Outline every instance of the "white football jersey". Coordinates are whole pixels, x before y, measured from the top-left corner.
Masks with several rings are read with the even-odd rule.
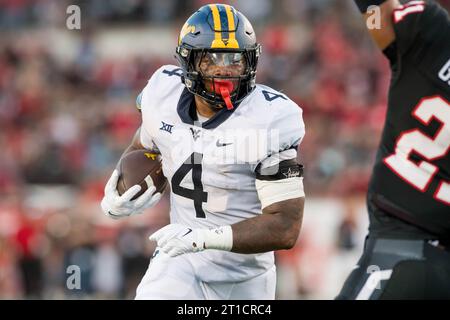
[[[212,228],[224,225],[230,225],[261,214],[261,205],[255,185],[255,170],[258,166],[271,167],[281,160],[297,158],[297,147],[305,134],[301,108],[284,95],[266,86],[259,85],[237,106],[232,110],[223,109],[206,121],[199,123],[194,104],[194,95],[188,92],[181,80],[182,70],[177,66],[165,65],[155,72],[138,98],[137,103],[142,113],[141,144],[148,149],[158,149],[162,156],[163,171],[169,182],[171,190],[170,197],[171,206],[170,221],[194,228]],[[256,276],[270,269],[274,263],[273,252],[258,254],[240,254],[217,250],[206,250],[200,253],[188,254],[199,278],[203,281],[242,281]]]

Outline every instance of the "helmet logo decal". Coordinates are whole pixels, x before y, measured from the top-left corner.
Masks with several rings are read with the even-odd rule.
[[[230,6],[226,5],[220,5],[225,8],[226,12],[226,20],[228,23],[228,30],[223,30],[228,33],[229,37],[224,39],[222,36],[222,25],[220,13],[217,5],[215,4],[208,5],[212,12],[213,17],[215,38],[211,44],[211,48],[239,48],[239,44],[235,37],[235,30],[236,32],[234,15]]]
[[[194,25],[190,25],[186,22],[183,27],[180,33],[179,40],[179,44],[180,44],[183,38],[189,33],[195,33],[195,29],[196,29]]]

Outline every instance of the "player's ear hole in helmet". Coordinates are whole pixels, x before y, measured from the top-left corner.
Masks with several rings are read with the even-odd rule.
[[[201,97],[211,105],[220,108],[224,105],[229,109],[241,102],[255,87],[255,79],[258,60],[261,53],[261,46],[257,43],[253,27],[245,16],[231,6],[220,4],[210,4],[202,7],[187,20],[180,32],[176,55],[183,71],[182,80],[190,92]]]

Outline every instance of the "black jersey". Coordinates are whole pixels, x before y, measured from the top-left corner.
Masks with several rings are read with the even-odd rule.
[[[391,61],[392,77],[389,92],[388,107],[385,124],[369,188],[368,198],[371,204],[386,212],[442,238],[450,238],[450,20],[447,12],[435,2],[412,1],[393,12],[393,24],[396,38],[394,43],[384,52]]]

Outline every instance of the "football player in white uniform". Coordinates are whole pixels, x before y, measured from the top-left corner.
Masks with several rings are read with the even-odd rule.
[[[137,104],[142,114],[142,123],[126,153],[138,149],[157,149],[162,155],[163,172],[170,184],[170,223],[149,237],[158,244],[149,267],[137,290],[136,299],[275,299],[276,276],[273,250],[293,248],[299,235],[304,207],[303,166],[298,163],[298,148],[304,135],[304,127],[301,108],[283,94],[263,85],[255,84],[256,69],[261,47],[256,41],[254,30],[244,15],[228,5],[212,4],[203,6],[188,19],[181,31],[176,51],[180,66],[165,65],[155,72],[137,99]],[[114,218],[140,213],[157,202],[160,197],[153,186],[135,200],[129,200],[140,190],[139,186],[132,187],[120,197],[116,190],[118,174],[116,170],[108,182],[102,202],[102,211]]]

